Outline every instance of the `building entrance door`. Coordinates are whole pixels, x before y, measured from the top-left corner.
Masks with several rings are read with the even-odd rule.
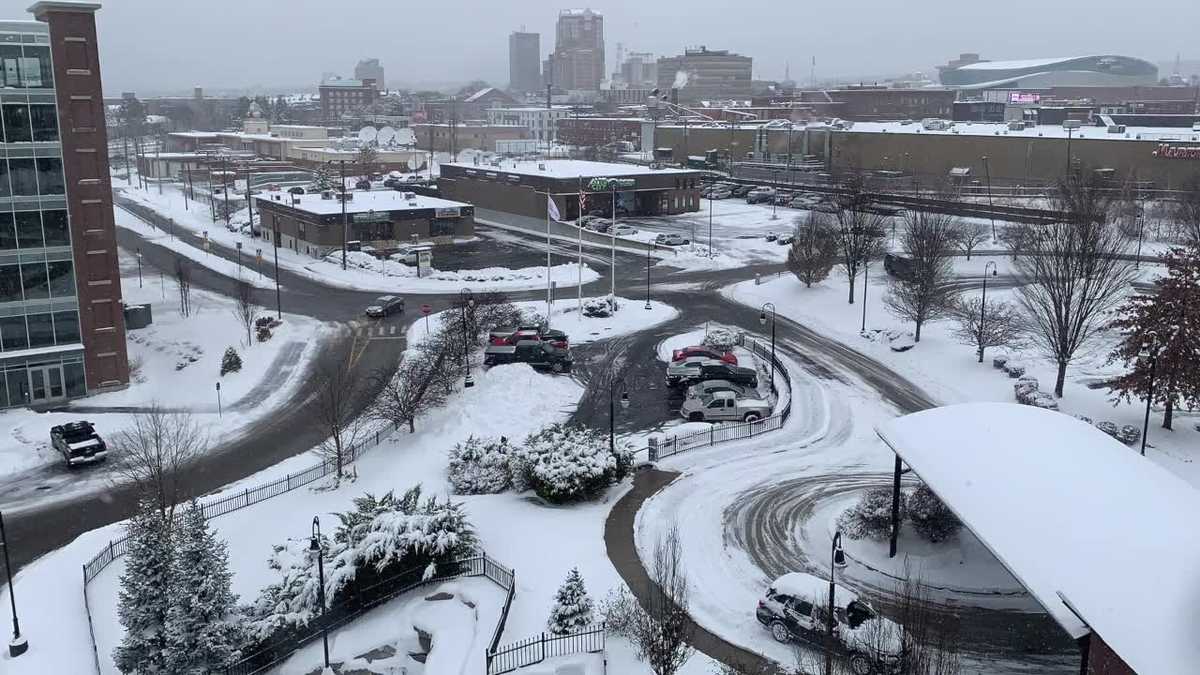
[[[65,390],[62,366],[57,364],[42,366],[35,366],[28,368],[30,387],[29,397],[31,404],[45,403],[65,398]]]

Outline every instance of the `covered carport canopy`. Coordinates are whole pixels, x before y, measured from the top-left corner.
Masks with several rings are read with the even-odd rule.
[[[1073,638],[1079,639],[1094,633],[1133,670],[1144,675],[1200,673],[1200,491],[1092,426],[1068,415],[1029,406],[1000,403],[972,403],[931,409],[894,419],[877,427],[878,436],[928,485]]]

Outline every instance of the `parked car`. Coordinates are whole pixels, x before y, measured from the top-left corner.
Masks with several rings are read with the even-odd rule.
[[[515,327],[499,327],[489,332],[489,345],[514,345],[519,342],[528,340],[549,342],[552,346],[564,349],[569,347],[569,338],[565,332],[555,329],[548,329],[538,325],[524,325]]]
[[[778,239],[778,235],[772,232],[765,235],[765,240],[768,242],[776,241]]]
[[[723,391],[694,398],[687,398],[680,409],[680,414],[689,421],[706,421],[710,422],[731,421],[754,422],[770,416],[772,408],[767,401],[756,398],[739,397],[731,391]]]
[[[795,236],[792,234],[787,234],[785,235],[781,235],[776,238],[776,243],[780,245],[790,245],[794,242]]]
[[[655,239],[655,243],[659,245],[676,246],[685,245],[690,243],[690,240],[685,238],[681,235],[674,233],[658,234]]]
[[[568,349],[559,348],[548,342],[537,340],[522,340],[513,345],[490,345],[484,349],[484,366],[489,367],[514,363],[526,363],[538,370],[550,370],[557,373],[569,372],[573,362]]]
[[[605,234],[609,232],[612,222],[608,219],[598,219],[593,222],[591,229],[599,233]]]
[[[757,187],[747,193],[746,200],[748,204],[765,203],[769,203],[774,199],[776,192],[774,188],[766,187]]]
[[[399,178],[393,177],[389,177],[383,181],[383,186],[386,188],[390,188],[394,189],[398,186],[402,185],[403,181]]]
[[[708,380],[725,380],[737,384],[754,388],[758,388],[757,373],[755,369],[736,366],[718,360],[705,357],[690,357],[679,361],[674,362],[667,367],[666,381],[668,386],[673,387],[685,386]]]
[[[418,265],[419,255],[423,250],[429,252],[429,256],[430,264],[432,264],[432,247],[424,245],[416,245],[412,246],[400,246],[388,257],[393,260],[408,265]]]
[[[781,191],[774,196],[773,200],[774,204],[781,206],[787,206],[793,198],[793,193]]]
[[[83,464],[103,461],[107,454],[107,447],[103,440],[96,432],[93,425],[87,421],[78,421],[52,427],[50,433],[52,447],[61,454],[69,467],[77,466]]]
[[[738,185],[730,190],[733,197],[743,198],[747,196],[751,190],[756,189],[754,186]]]
[[[370,305],[365,310],[365,315],[372,318],[383,318],[392,314],[403,313],[405,306],[405,301],[403,297],[392,295],[385,295],[379,297]]]
[[[698,398],[720,392],[731,392],[740,397],[750,397],[756,395],[756,393],[746,388],[728,381],[722,380],[708,380],[689,386],[685,393],[685,398]]]
[[[368,180],[360,180],[355,183],[355,189],[362,190],[370,190],[372,186],[371,182]]]
[[[616,227],[615,234],[617,236],[627,236],[637,234],[638,232],[637,228],[627,225],[619,225]]]
[[[673,350],[671,361],[676,362],[691,357],[705,357],[734,365],[738,365],[738,360],[735,354],[731,352],[723,352],[707,346],[696,345]]]
[[[586,229],[594,229],[596,223],[603,222],[605,219],[591,215],[583,215],[577,221],[577,226]]]
[[[720,360],[705,356],[691,356],[671,362],[668,366],[666,372],[666,382],[668,386],[675,387],[693,383],[697,381],[702,366],[708,364],[721,364]]]
[[[295,186],[288,189],[287,192],[290,194],[298,195],[302,195],[306,194],[305,188],[300,186]]]
[[[906,669],[903,630],[900,625],[879,615],[871,605],[843,586],[834,584],[834,647],[843,651],[849,658],[850,670],[857,675],[870,675],[874,673],[901,673]],[[830,582],[807,573],[789,573],[778,578],[768,587],[765,597],[759,601],[756,611],[756,619],[770,631],[775,640],[784,643],[801,640],[822,646],[826,639]]]

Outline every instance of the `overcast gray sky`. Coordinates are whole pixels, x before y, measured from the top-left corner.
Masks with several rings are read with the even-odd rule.
[[[769,0],[596,0],[589,5],[604,14],[608,73],[613,71],[617,41],[628,49],[673,55],[689,44],[728,49],[754,57],[754,78],[782,79],[785,63],[791,62],[793,80],[807,81],[810,59],[815,56],[817,76],[884,74],[928,70],[963,51],[980,51],[985,58],[1026,58],[1108,52],[1141,57],[1157,62],[1200,56],[1194,36],[1200,21],[1200,0],[1002,0],[836,0],[816,2]],[[507,35],[520,26],[542,34],[542,55],[552,50],[554,21],[559,10],[584,5],[536,0],[450,0],[423,3],[380,0],[108,0],[98,14],[105,92],[187,90],[197,84],[209,89],[261,86],[268,91],[314,84],[325,70],[349,75],[358,58],[373,56],[383,60],[388,84],[465,82],[478,77],[503,86],[507,81]],[[0,0],[3,18],[24,18],[31,0]]]

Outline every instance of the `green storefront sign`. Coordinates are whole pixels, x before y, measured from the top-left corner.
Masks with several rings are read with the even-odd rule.
[[[603,192],[618,189],[629,189],[635,186],[635,179],[622,179],[598,177],[590,180],[587,185],[589,190],[595,192]]]

